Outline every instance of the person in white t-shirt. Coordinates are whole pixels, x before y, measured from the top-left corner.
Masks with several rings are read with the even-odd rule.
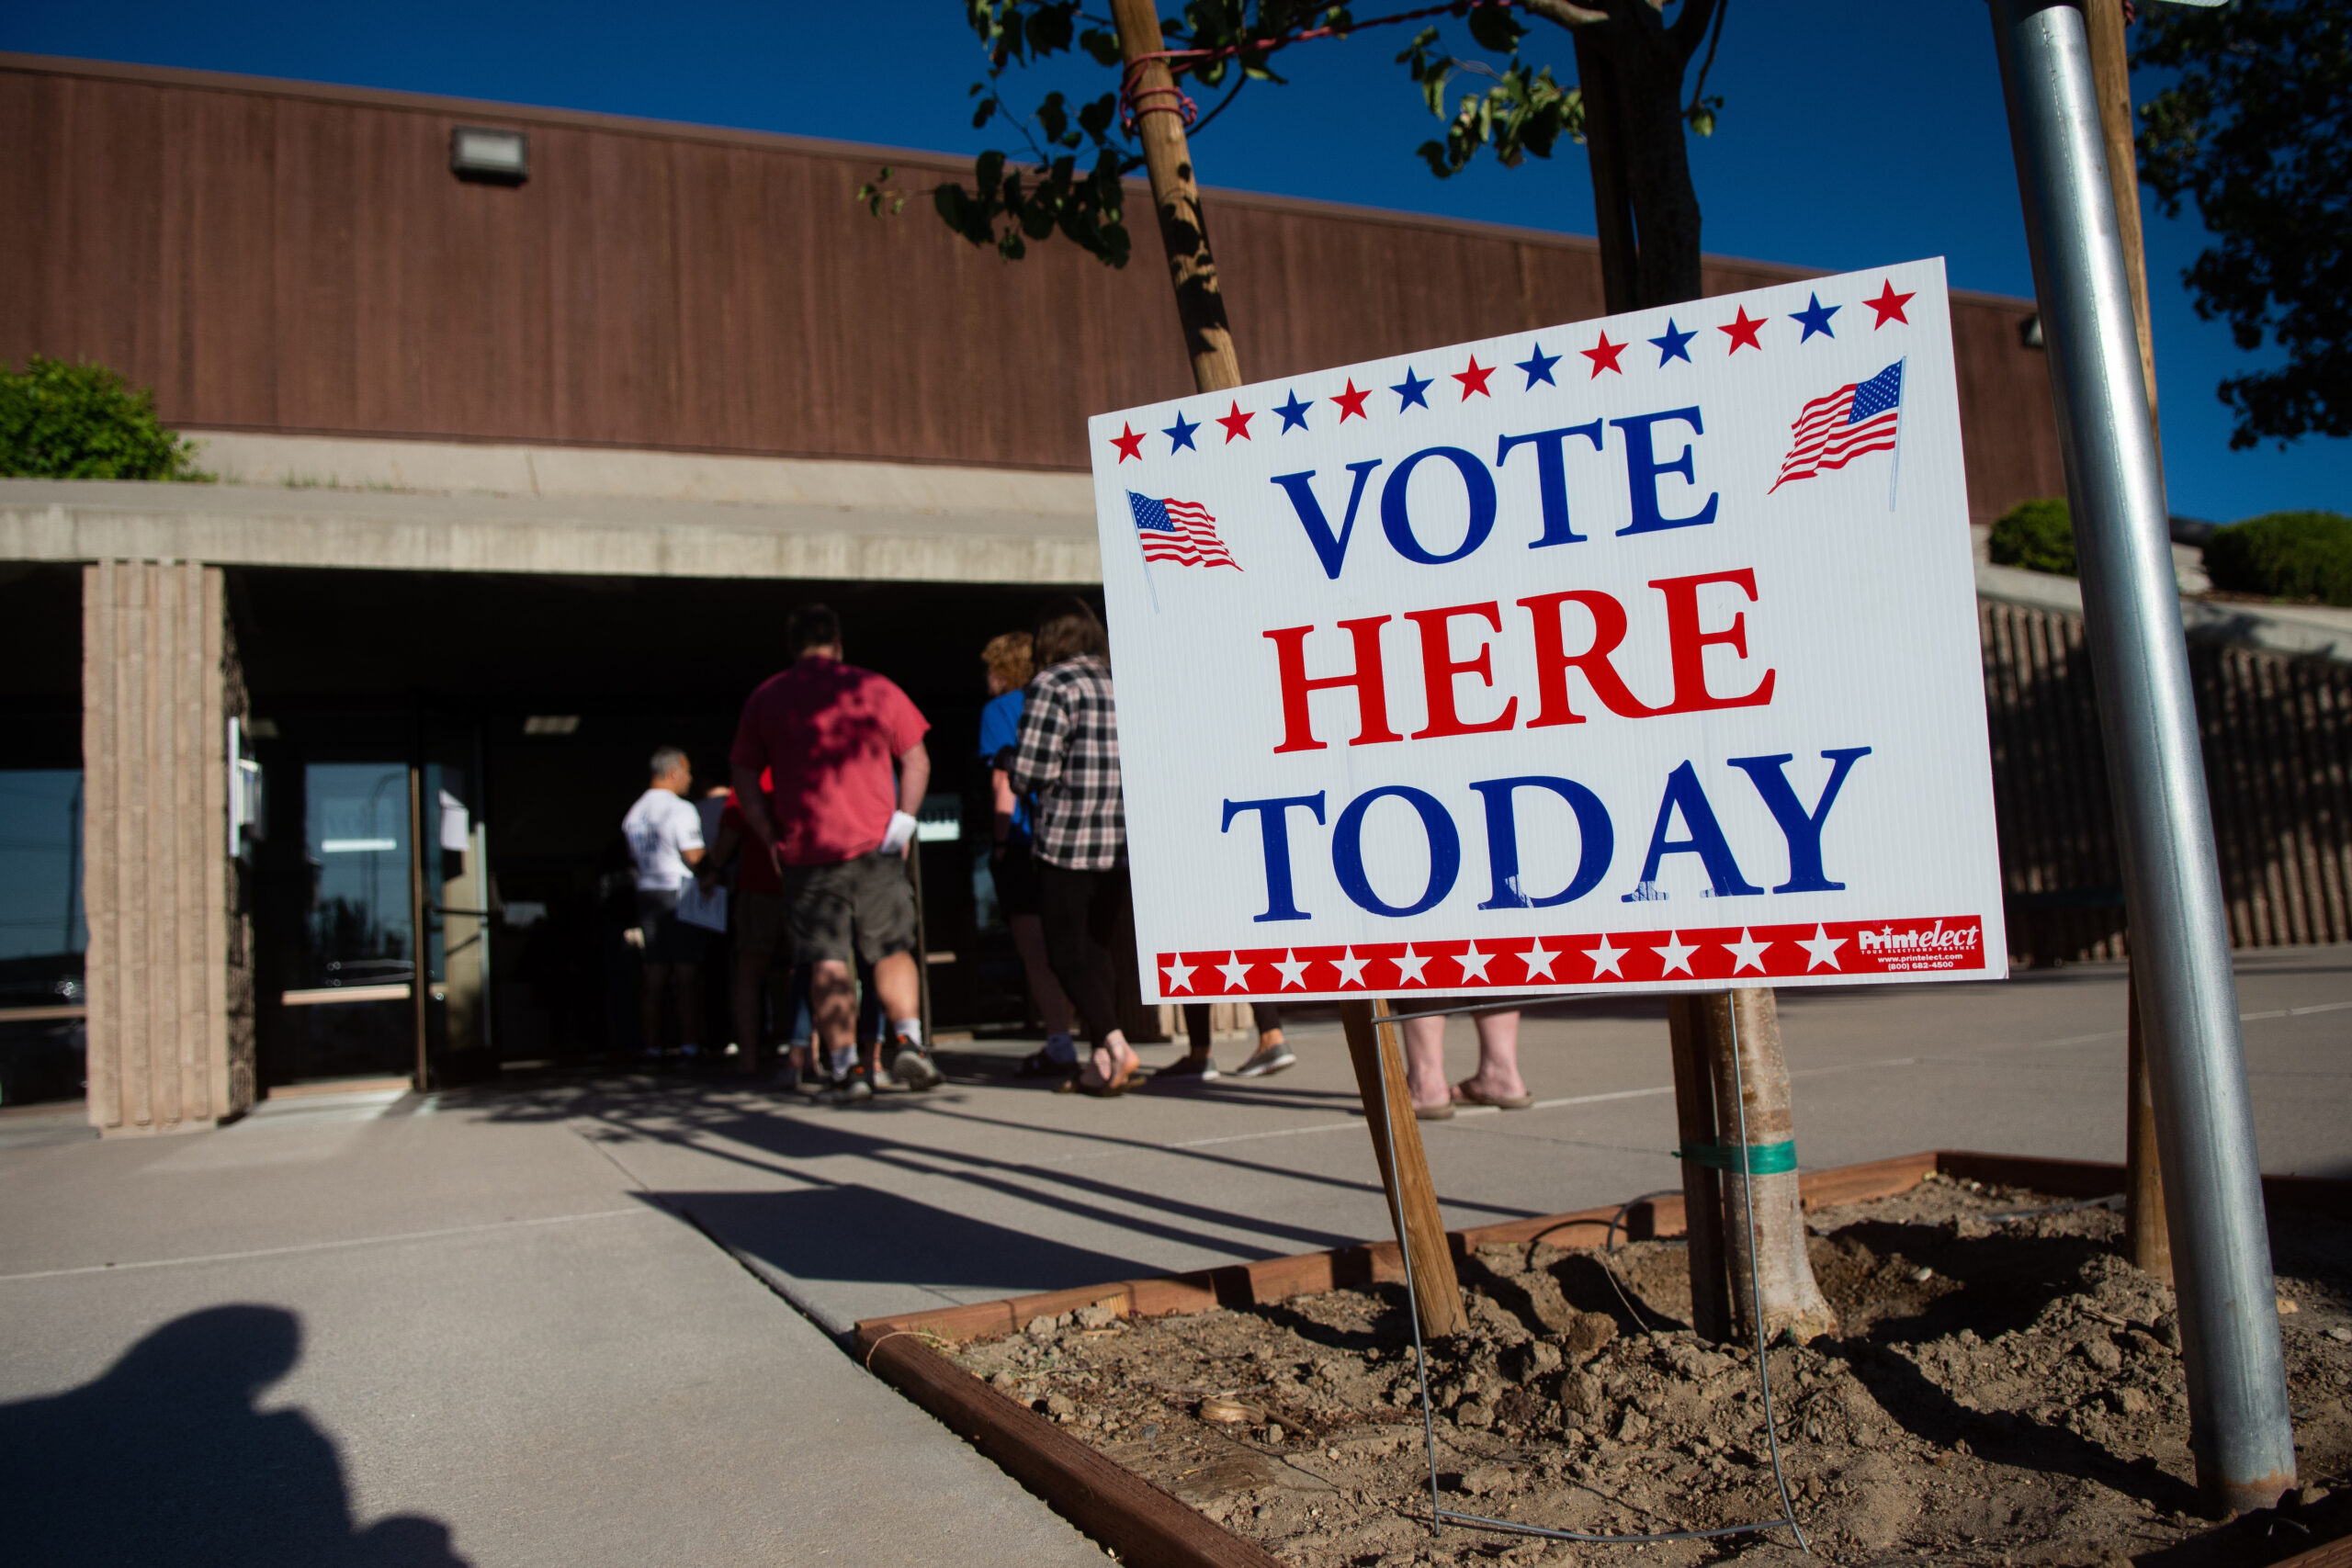
[[[662,747],[650,759],[650,784],[624,817],[621,828],[629,846],[635,871],[635,907],[644,955],[642,992],[643,1054],[650,1060],[662,1057],[662,998],[664,987],[674,987],[681,1055],[692,1059],[698,1055],[700,998],[695,971],[704,953],[705,932],[677,918],[680,892],[706,852],[700,815],[687,797],[693,774],[686,754],[676,747]]]

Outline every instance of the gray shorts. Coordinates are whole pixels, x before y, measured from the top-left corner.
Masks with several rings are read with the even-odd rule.
[[[785,924],[797,962],[850,961],[854,957],[871,965],[897,953],[911,952],[916,944],[916,916],[911,881],[902,856],[877,852],[848,862],[782,868]]]

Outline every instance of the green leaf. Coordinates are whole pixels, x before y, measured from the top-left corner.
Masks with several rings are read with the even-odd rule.
[[[1089,28],[1080,35],[1079,43],[1098,63],[1107,67],[1121,65],[1123,54],[1115,36],[1098,28]]]
[[[1478,44],[1495,53],[1509,55],[1515,54],[1520,41],[1528,31],[1505,6],[1479,6],[1472,8],[1467,17],[1468,31]]]

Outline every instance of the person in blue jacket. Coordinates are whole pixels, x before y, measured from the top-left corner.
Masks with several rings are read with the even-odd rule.
[[[978,752],[990,771],[994,826],[989,871],[1047,1037],[1045,1046],[1022,1062],[1021,1076],[1069,1077],[1080,1070],[1071,1031],[1072,1007],[1047,963],[1033,852],[1031,801],[1015,792],[997,758],[1016,744],[1024,702],[1024,690],[1034,672],[1031,635],[1014,631],[990,639],[981,653],[990,699],[981,712]]]

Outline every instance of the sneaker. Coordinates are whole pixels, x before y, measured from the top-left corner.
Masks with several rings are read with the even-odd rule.
[[[910,1090],[926,1090],[944,1081],[944,1077],[927,1052],[902,1038],[891,1064],[891,1073],[898,1081]]]
[[[1221,1076],[1212,1058],[1206,1056],[1195,1057],[1189,1055],[1175,1063],[1157,1070],[1153,1077],[1161,1079],[1191,1079],[1204,1082],[1216,1081]]]
[[[833,1082],[824,1096],[826,1102],[835,1106],[845,1106],[870,1101],[875,1093],[868,1073],[862,1066],[854,1068]]]
[[[1233,1076],[1242,1078],[1250,1078],[1272,1075],[1294,1066],[1296,1058],[1286,1043],[1261,1047],[1236,1070]]]
[[[828,1085],[822,1077],[812,1072],[788,1067],[785,1070],[786,1086],[791,1093],[811,1100],[822,1098],[828,1091]]]

